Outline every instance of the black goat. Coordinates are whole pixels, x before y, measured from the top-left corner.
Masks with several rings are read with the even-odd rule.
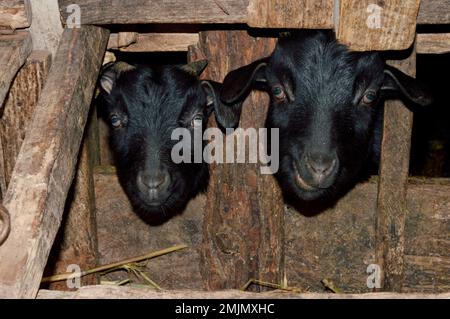
[[[384,63],[377,52],[353,53],[337,42],[333,32],[304,30],[284,38],[280,38],[272,55],[230,72],[224,80],[221,93],[221,101],[225,104],[234,104],[228,108],[234,112],[223,120],[225,127],[234,127],[238,125],[242,102],[252,89],[264,90],[270,94],[271,100],[266,122],[266,128],[279,128],[280,144],[280,167],[276,177],[285,195],[289,198],[305,203],[317,203],[330,199],[336,199],[356,183],[363,169],[370,160],[374,145],[381,134],[381,126],[377,121],[382,113],[379,101],[388,98],[402,98],[419,105],[428,105],[433,101],[426,91],[415,79]],[[375,134],[377,125],[379,134]]]
[[[100,79],[99,111],[110,126],[110,144],[114,154],[119,179],[136,212],[151,224],[160,224],[175,214],[181,212],[189,200],[206,189],[209,176],[207,164],[203,161],[195,163],[174,163],[171,157],[172,148],[178,141],[172,139],[172,132],[177,128],[185,128],[192,132],[196,129],[204,130],[209,116],[214,111],[219,115],[218,91],[221,84],[210,81],[200,81],[198,77],[206,66],[206,61],[200,61],[184,66],[164,66],[157,68],[141,65],[132,66],[123,62],[117,62],[105,66]]]

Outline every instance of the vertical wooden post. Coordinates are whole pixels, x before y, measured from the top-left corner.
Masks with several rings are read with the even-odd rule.
[[[404,265],[404,238],[405,218],[407,211],[406,201],[407,181],[409,170],[410,149],[413,118],[412,112],[407,109],[401,101],[388,101],[385,105],[383,134],[381,150],[379,189],[378,194],[378,211],[376,229],[376,254],[377,264],[381,267],[382,275],[382,289],[389,291],[401,291],[403,279]],[[390,61],[390,64],[415,77],[416,63],[416,54],[414,50],[407,59],[399,61]]]
[[[51,57],[49,52],[45,51],[33,51],[15,77],[4,103],[3,112],[0,117],[0,201],[6,193],[13,169],[29,124],[49,70]],[[7,229],[6,220],[3,220],[3,225],[0,225],[0,234]],[[0,242],[4,239],[0,237]]]
[[[206,288],[211,290],[242,287],[249,279],[257,279],[276,283],[280,283],[284,275],[284,251],[283,247],[284,233],[284,217],[282,195],[273,177],[260,174],[259,164],[212,164],[210,168],[211,176],[205,211],[203,230],[203,240],[201,268]],[[259,39],[250,37],[245,31],[212,31],[200,33],[199,48],[190,47],[190,60],[205,58],[210,62],[204,77],[221,82],[228,72],[262,57],[270,55],[275,45],[275,39]],[[268,102],[268,97],[264,93],[254,92],[244,104],[240,125],[243,129],[250,128],[260,128],[264,126]]]
[[[11,235],[0,248],[0,297],[8,298],[31,298],[36,296],[51,247],[59,228],[68,191],[73,180],[79,150],[97,78],[110,31],[97,27],[85,26],[78,29],[65,29],[58,50],[52,63],[46,83],[42,91],[16,163],[4,203],[11,215]]]
[[[1,157],[3,169],[3,179],[1,183],[4,184],[4,190],[6,190],[11,178],[12,172],[30,121],[32,117],[41,91],[45,82],[51,62],[51,54],[47,51],[33,51],[23,66],[17,74],[6,98],[3,113],[0,120],[0,140],[2,152]]]
[[[98,249],[96,221],[96,211],[93,172],[95,166],[99,164],[97,128],[97,115],[94,108],[92,108],[90,114],[79,156],[76,173],[66,205],[61,226],[50,255],[46,271],[51,275],[68,272],[68,265],[78,265],[82,271],[98,266]],[[99,284],[99,277],[96,275],[90,275],[81,278],[81,286]],[[64,281],[50,284],[48,288],[58,290],[73,290],[77,288],[69,288]]]

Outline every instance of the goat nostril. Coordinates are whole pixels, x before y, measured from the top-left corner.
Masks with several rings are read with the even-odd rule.
[[[156,189],[161,188],[165,183],[166,185],[169,179],[168,173],[164,172],[154,176],[149,176],[144,174],[143,176],[139,176],[141,183],[150,189]]]
[[[321,175],[326,175],[324,176],[331,174],[336,165],[337,161],[336,159],[331,160],[320,159],[316,160],[312,160],[308,157],[306,161],[308,169],[314,174]]]

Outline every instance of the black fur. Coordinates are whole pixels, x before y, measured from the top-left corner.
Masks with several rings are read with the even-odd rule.
[[[385,65],[378,53],[363,53],[351,52],[344,46],[337,42],[333,33],[325,31],[300,31],[290,37],[280,39],[272,55],[229,73],[223,83],[221,98],[224,104],[242,102],[253,88],[267,91],[271,98],[266,123],[267,128],[280,128],[280,168],[276,177],[287,199],[307,203],[322,202],[339,197],[355,184],[372,156],[378,156],[373,147],[381,135],[375,136],[374,131],[380,132],[380,121],[382,110],[380,100],[393,97],[404,97],[419,105],[431,104],[431,98],[415,80],[395,69]],[[230,117],[230,125],[237,126],[238,121]],[[316,174],[315,166],[327,174]],[[282,87],[281,99],[279,92]],[[241,111],[238,107],[237,115]]]
[[[220,86],[217,82],[205,89],[204,83],[194,75],[187,72],[179,66],[164,66],[158,69],[145,66],[127,66],[121,68],[116,64],[106,66],[100,81],[102,89],[99,98],[99,109],[103,117],[110,125],[110,144],[114,154],[119,179],[135,210],[147,221],[153,224],[158,224],[165,221],[175,214],[181,212],[189,201],[199,193],[206,190],[209,176],[207,163],[185,163],[175,164],[171,159],[171,150],[176,141],[171,140],[172,131],[181,126],[193,130],[191,123],[194,117],[202,116],[202,131],[206,128],[207,119],[215,106],[207,102],[215,94],[207,89]],[[166,170],[170,176],[170,184],[165,191],[163,201],[155,205],[138,183],[138,174],[156,174]],[[120,121],[120,126],[115,128],[112,124],[116,124]]]

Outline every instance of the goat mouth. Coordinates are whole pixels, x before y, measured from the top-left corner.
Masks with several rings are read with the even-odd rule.
[[[297,186],[304,190],[309,191],[316,191],[319,189],[317,188],[312,186],[305,182],[303,178],[300,176],[299,172],[295,163],[294,162],[293,167],[294,165],[295,179]]]

